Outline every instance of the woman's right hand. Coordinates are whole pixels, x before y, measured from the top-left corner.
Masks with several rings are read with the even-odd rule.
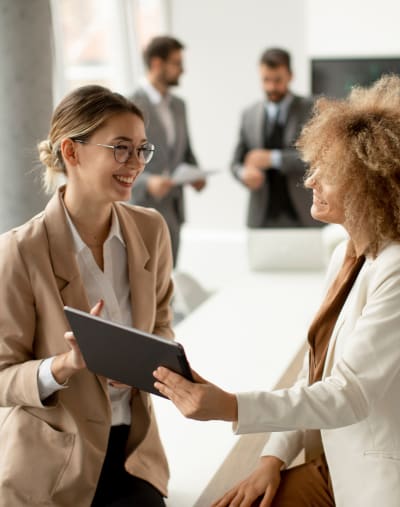
[[[258,498],[262,497],[259,507],[269,507],[272,502],[280,483],[280,470],[283,463],[280,459],[273,456],[265,456],[260,458],[259,464],[252,474],[234,487],[218,500],[212,504],[212,507],[226,507],[230,506],[241,507],[251,507]]]
[[[72,332],[66,332],[64,335],[65,340],[67,341],[70,348],[71,349],[67,352],[56,356],[52,362],[51,369],[53,375],[58,384],[65,384],[72,375],[81,369],[86,368],[86,364],[80,350],[75,338]],[[90,311],[91,315],[99,316],[103,308],[104,304],[104,300],[99,300],[96,304]]]

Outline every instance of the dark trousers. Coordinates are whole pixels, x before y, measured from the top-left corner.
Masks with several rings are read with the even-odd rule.
[[[125,425],[111,427],[107,451],[92,506],[94,507],[166,507],[161,493],[157,489],[147,482],[131,475],[124,469],[125,455],[125,449],[129,431],[129,426]]]
[[[270,507],[334,507],[335,505],[332,486],[329,471],[324,455],[303,465],[296,466],[281,473],[281,483]],[[258,507],[262,498],[253,503],[253,507]]]

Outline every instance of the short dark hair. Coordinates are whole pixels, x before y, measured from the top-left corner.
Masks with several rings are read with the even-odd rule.
[[[161,58],[163,60],[167,60],[171,52],[184,49],[184,45],[180,41],[175,38],[168,36],[157,36],[152,39],[148,44],[143,53],[144,61],[148,69],[150,66],[151,60],[155,57]]]
[[[264,51],[261,56],[260,60],[260,64],[262,64],[272,68],[276,68],[281,66],[285,66],[291,73],[291,58],[289,53],[285,50],[281,48],[273,47],[275,48],[269,48]]]

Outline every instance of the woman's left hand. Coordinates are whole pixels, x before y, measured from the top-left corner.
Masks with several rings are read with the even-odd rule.
[[[158,367],[153,374],[157,381],[154,385],[161,393],[171,400],[185,417],[200,420],[209,420],[214,419],[218,420],[233,421],[237,421],[237,403],[236,396],[223,390],[207,381],[192,370],[193,378],[195,382],[192,382],[164,367]]]

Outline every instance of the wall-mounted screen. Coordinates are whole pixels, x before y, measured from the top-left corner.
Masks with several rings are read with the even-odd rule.
[[[312,77],[311,82],[313,95],[326,95],[332,97],[341,98],[346,96],[354,85],[368,86],[378,79],[382,74],[393,73],[400,75],[400,57],[398,58],[375,58],[343,59],[312,59],[311,63]]]

